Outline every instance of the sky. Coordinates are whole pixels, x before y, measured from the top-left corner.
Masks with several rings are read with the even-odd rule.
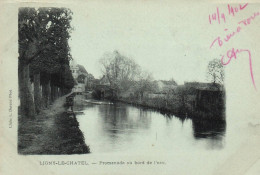
[[[102,76],[99,60],[106,52],[112,52],[117,49],[120,53],[133,59],[145,70],[153,74],[154,79],[161,80],[168,80],[172,78],[179,84],[182,84],[186,81],[194,81],[207,82],[206,76],[208,62],[213,59],[221,57],[218,49],[211,50],[209,47],[212,41],[217,37],[219,33],[224,32],[223,27],[217,24],[209,25],[208,15],[216,11],[216,5],[207,3],[207,6],[200,3],[192,2],[179,4],[175,3],[155,1],[120,1],[120,3],[111,3],[103,1],[99,3],[93,1],[72,7],[73,14],[72,25],[75,28],[71,34],[70,44],[72,57],[79,64],[83,65],[89,73],[93,74],[97,78]],[[225,25],[227,27],[232,26],[232,23]],[[222,9],[225,9],[226,4]]]

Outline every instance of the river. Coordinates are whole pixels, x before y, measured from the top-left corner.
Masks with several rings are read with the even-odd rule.
[[[77,118],[80,128],[84,135],[86,142],[89,146],[92,154],[99,153],[130,153],[136,152],[149,153],[155,149],[160,151],[175,152],[181,149],[184,150],[221,150],[225,148],[225,142],[226,124],[222,123],[218,124],[214,123],[203,123],[195,122],[187,118],[181,118],[171,115],[166,115],[156,111],[132,106],[131,105],[118,103],[119,104],[107,105],[86,104],[81,110],[85,113],[82,115],[78,115]]]
[[[180,118],[176,116],[168,116],[156,111],[140,108],[125,104],[104,105],[84,104],[80,110],[84,112],[82,115],[77,115],[80,130],[83,132],[86,144],[90,147],[91,154],[87,155],[84,159],[97,163],[100,161],[118,161],[133,162],[133,164],[122,166],[103,166],[97,169],[94,165],[92,169],[97,174],[108,172],[132,174],[143,174],[144,171],[148,174],[178,174],[182,175],[191,174],[231,174],[227,172],[235,172],[233,174],[245,174],[247,171],[250,175],[259,170],[259,163],[254,165],[259,158],[260,152],[258,148],[259,134],[259,129],[255,123],[259,122],[258,118],[250,117],[234,109],[229,105],[229,110],[226,111],[226,123],[199,123],[187,118]],[[154,165],[139,166],[136,162],[151,161]],[[153,163],[158,161],[164,164]]]

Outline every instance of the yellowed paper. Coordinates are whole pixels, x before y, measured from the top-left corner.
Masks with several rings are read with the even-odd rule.
[[[108,174],[170,174],[187,175],[185,174],[212,175],[234,174],[239,175],[255,175],[260,174],[260,101],[260,54],[259,50],[260,6],[258,0],[246,1],[177,1],[159,1],[155,0],[137,1],[121,1],[117,0],[101,1],[64,1],[21,1],[1,0],[0,5],[0,19],[1,23],[0,32],[0,80],[1,84],[0,97],[0,108],[1,114],[0,123],[0,174],[6,175],[27,174],[91,174],[95,175]],[[68,8],[73,12],[71,23],[73,28],[69,42],[71,56],[77,64],[83,65],[88,73],[93,74],[96,79],[101,80],[103,75],[100,60],[107,53],[112,53],[116,50],[121,54],[135,61],[143,70],[152,74],[153,81],[174,79],[181,86],[188,82],[209,82],[206,77],[208,63],[214,59],[222,60],[225,73],[224,87],[226,95],[225,100],[225,130],[211,128],[217,136],[205,136],[199,125],[195,125],[192,119],[168,118],[158,112],[150,111],[128,106],[124,113],[118,109],[111,112],[111,108],[106,106],[115,104],[91,104],[96,107],[84,108],[84,115],[76,114],[80,130],[85,138],[85,142],[90,148],[90,154],[65,154],[54,155],[43,153],[26,154],[33,151],[30,147],[24,150],[24,154],[18,154],[18,106],[20,105],[18,79],[18,59],[19,55],[18,40],[18,15],[20,7],[33,8],[47,7]],[[119,117],[111,118],[118,113]],[[47,125],[43,118],[42,124]],[[36,135],[32,142],[38,139]]]

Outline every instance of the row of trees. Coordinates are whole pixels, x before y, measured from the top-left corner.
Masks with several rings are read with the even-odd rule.
[[[45,108],[59,96],[69,92],[74,87],[74,82],[71,71],[70,72],[69,61],[71,60],[70,49],[68,42],[72,28],[70,24],[72,17],[71,18],[72,13],[69,9],[63,8],[19,8],[18,24],[19,40],[18,42],[19,46],[19,56],[18,71],[19,87],[20,107],[22,115],[23,116],[31,117],[40,112],[40,109]]]

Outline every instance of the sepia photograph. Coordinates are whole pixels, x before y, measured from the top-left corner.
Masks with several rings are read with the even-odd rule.
[[[10,32],[16,32],[10,40],[15,42],[6,44],[1,53],[18,53],[12,55],[13,59],[7,55],[1,65],[1,80],[7,100],[6,121],[4,139],[8,138],[8,131],[15,143],[10,148],[20,165],[15,168],[4,168],[3,173],[7,175],[18,173],[17,169],[32,173],[41,169],[41,174],[72,174],[78,169],[79,174],[86,172],[97,175],[106,174],[124,175],[137,174],[176,174],[221,175],[225,174],[254,175],[260,173],[260,160],[259,141],[260,135],[259,100],[260,74],[259,47],[260,7],[258,3],[242,2],[213,2],[169,1],[161,2],[156,0],[146,1],[83,1],[79,0],[74,2],[32,3],[24,3],[13,6],[8,0],[0,9],[12,9],[10,17],[0,17],[5,27],[10,22]],[[11,155],[6,162],[14,160]],[[1,37],[8,33],[1,31]],[[6,152],[4,146],[0,152]]]
[[[176,142],[183,143],[183,146],[192,147],[194,142],[203,142],[202,147],[213,149],[223,149],[226,126],[225,113],[225,99],[224,70],[220,59],[205,60],[198,74],[193,74],[186,78],[176,71],[176,61],[183,70],[191,72],[195,71],[185,67],[183,60],[188,53],[175,53],[179,50],[167,40],[159,44],[151,41],[154,37],[152,31],[148,30],[147,39],[142,43],[143,47],[137,43],[133,45],[121,43],[122,38],[113,38],[123,33],[129,40],[138,41],[140,36],[139,31],[148,29],[146,25],[131,29],[128,22],[123,21],[117,25],[125,27],[107,29],[112,30],[109,37],[100,30],[100,35],[104,38],[89,38],[92,43],[98,40],[111,43],[114,47],[104,47],[94,50],[93,45],[80,51],[77,47],[79,43],[88,43],[88,39],[84,40],[90,31],[81,24],[73,24],[73,13],[70,9],[62,8],[28,8],[19,8],[18,20],[19,44],[18,74],[19,78],[19,104],[18,150],[19,154],[80,154],[102,152],[124,152],[145,150],[152,145],[158,145],[160,149],[166,149],[170,152],[176,149],[169,149],[176,146]],[[169,35],[168,31],[161,30],[161,38]],[[74,57],[72,49],[81,54]],[[94,69],[89,67],[93,65],[97,65]],[[78,33],[84,29],[86,33]],[[163,47],[162,53],[157,51]],[[166,63],[170,58],[172,62]],[[80,38],[76,36],[83,34]]]

